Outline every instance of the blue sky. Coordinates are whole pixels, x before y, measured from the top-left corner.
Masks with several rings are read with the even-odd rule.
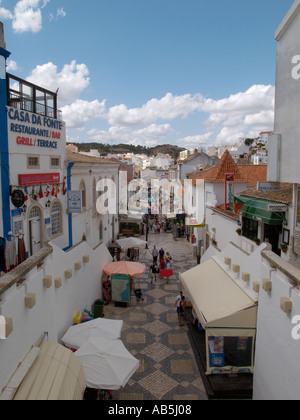
[[[276,42],[274,38],[275,31],[293,3],[292,0],[85,0],[0,0],[0,19],[4,24],[7,49],[12,53],[7,67],[10,73],[54,91],[59,87],[59,104],[66,122],[68,141],[84,142],[95,141],[112,144],[125,143],[153,146],[159,144],[176,144],[183,147],[195,147],[213,145],[232,144],[241,137],[255,137],[262,131],[273,130],[274,94],[276,63]]]

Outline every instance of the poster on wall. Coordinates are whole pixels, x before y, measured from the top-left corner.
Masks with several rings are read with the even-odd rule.
[[[82,211],[82,191],[74,191],[70,190],[72,191],[67,191],[67,193],[68,209],[69,213],[81,213]]]

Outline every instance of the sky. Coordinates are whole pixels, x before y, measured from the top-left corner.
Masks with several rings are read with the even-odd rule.
[[[261,131],[273,131],[276,64],[276,50],[275,31],[292,5],[294,0],[33,0],[0,0],[0,19],[4,24],[6,48],[11,54],[7,64],[7,72],[55,92],[58,88],[58,104],[67,127],[67,142],[96,142],[108,144],[131,144],[151,147],[164,144],[171,144],[186,148],[194,148],[234,144],[242,137],[257,137]]]

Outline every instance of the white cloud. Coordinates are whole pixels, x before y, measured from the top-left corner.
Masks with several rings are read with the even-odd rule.
[[[21,33],[29,31],[36,33],[40,31],[42,27],[42,22],[41,4],[40,0],[20,0],[16,5],[14,11],[14,16],[12,25],[15,32],[17,33]],[[42,7],[47,3],[43,2]]]
[[[9,10],[2,7],[0,7],[0,19],[4,20],[9,19],[13,19],[13,15]]]
[[[172,132],[171,126],[168,124],[157,125],[152,123],[151,125],[142,129],[134,130],[130,127],[112,126],[106,131],[93,129],[87,132],[88,137],[87,141],[93,141],[105,143],[117,144],[122,143],[127,144],[142,145],[150,147],[159,144],[163,144],[166,137],[168,135]]]
[[[82,128],[88,122],[92,121],[96,121],[103,117],[105,110],[105,99],[101,103],[97,100],[90,102],[77,99],[77,100],[70,105],[66,105],[66,106],[62,108],[63,119],[66,123],[68,127],[73,128]]]
[[[59,97],[58,97],[60,105],[69,104],[77,100],[83,90],[89,85],[90,79],[88,78],[89,72],[88,67],[84,64],[79,64],[74,60],[69,64],[65,64],[61,72],[59,72],[57,66],[51,62],[36,67],[31,73],[27,80],[33,83],[55,92],[59,87]]]
[[[137,108],[128,108],[124,103],[106,109],[106,99],[98,99],[90,102],[79,99],[82,92],[88,87],[90,82],[88,67],[73,60],[70,64],[64,65],[61,71],[51,62],[38,66],[33,70],[27,80],[55,92],[59,87],[59,106],[62,107],[63,117],[69,127],[84,130],[89,122],[93,122],[95,126],[100,121],[108,123],[110,127],[106,130],[94,130],[87,133],[91,141],[152,145],[156,144],[171,143],[186,147],[196,147],[201,145],[234,143],[241,137],[255,137],[262,131],[273,130],[275,88],[270,85],[253,85],[248,89],[218,100],[207,98],[199,93],[193,95],[189,94],[178,96],[168,93],[160,99],[154,98]],[[179,119],[186,119],[185,126],[189,127],[191,115],[194,122],[198,119],[199,132],[194,125],[189,128],[195,134],[182,135],[182,128],[178,134],[172,126],[180,127]]]
[[[58,10],[57,8],[57,17],[66,17],[66,13],[64,9],[63,8],[59,8]]]
[[[123,104],[112,107],[108,110],[107,117],[109,124],[122,127],[149,126],[157,120],[163,120],[168,121],[180,118],[187,118],[192,114],[199,115],[199,121],[203,115],[207,114],[207,119],[202,124],[202,128],[200,133],[193,136],[187,136],[173,141],[178,144],[191,147],[210,142],[215,142],[225,144],[237,141],[240,137],[244,137],[254,133],[256,137],[260,131],[268,130],[272,130],[274,117],[274,106],[275,88],[270,85],[254,85],[244,92],[239,92],[228,97],[217,100],[210,98],[204,98],[202,94],[175,96],[170,93],[166,94],[162,99],[153,98],[139,108],[128,109],[126,105]]]
[[[7,62],[7,66],[6,68],[8,72],[17,71],[19,70],[19,68],[17,64],[14,60],[10,60],[10,58]]]
[[[20,33],[29,32],[38,33],[42,28],[42,9],[46,7],[50,0],[19,0],[16,4],[13,12],[9,10],[2,7],[0,9],[0,19],[8,19],[12,20],[12,26],[15,33]],[[66,16],[63,8],[57,10],[57,16]]]
[[[241,137],[256,137],[262,131],[273,129],[274,119],[274,111],[275,87],[270,85],[254,85],[244,92],[240,92],[229,97],[218,100],[208,99],[205,102],[202,110],[210,115],[203,125],[207,129],[214,130],[216,134],[215,141],[218,144],[228,144],[236,142]]]
[[[135,108],[129,109],[123,104],[112,107],[109,109],[108,118],[109,123],[113,125],[130,126],[143,126],[159,119],[164,120],[172,120],[179,117],[185,118],[189,115],[197,110],[199,110],[203,102],[203,96],[199,94],[193,95],[188,94],[180,96],[175,96],[168,92],[162,99],[153,98],[140,108]]]
[[[183,138],[178,139],[176,142],[179,146],[183,146],[187,148],[192,148],[197,146],[200,147],[201,145],[206,146],[210,143],[212,138],[214,134],[212,131],[204,134],[202,134],[191,136],[187,136]]]

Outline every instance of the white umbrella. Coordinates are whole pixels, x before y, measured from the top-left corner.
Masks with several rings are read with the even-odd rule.
[[[139,247],[147,244],[147,241],[145,241],[135,237],[127,237],[129,238],[124,238],[116,240],[117,243],[125,250],[132,248]]]
[[[83,343],[81,347],[74,353],[81,361],[86,378],[86,385],[91,388],[98,389],[117,390],[125,386],[127,382],[134,373],[139,368],[139,360],[132,356],[125,347],[121,340],[114,340],[103,338],[92,338]]]
[[[71,326],[66,333],[62,338],[63,343],[69,348],[74,349],[78,349],[83,343],[89,339],[94,337],[99,338],[119,339],[121,335],[121,331],[123,326],[123,320],[117,320],[101,318],[97,318],[94,320]]]

